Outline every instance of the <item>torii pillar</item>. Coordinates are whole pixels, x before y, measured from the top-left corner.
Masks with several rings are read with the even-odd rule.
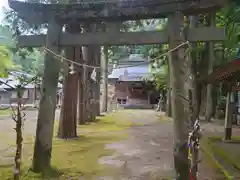
[[[57,93],[57,87],[59,75],[60,67],[60,62],[51,54],[48,51],[45,56],[44,69],[43,81],[42,86],[42,92],[39,106],[39,110],[37,124],[36,135],[33,158],[32,170],[37,173],[42,172],[50,166],[52,147],[52,138],[48,137],[53,137],[53,133],[55,113]],[[55,53],[60,54],[60,48],[57,46],[60,34],[62,31],[62,27],[53,20],[48,24],[47,48]]]
[[[104,45],[103,48],[103,53],[101,57],[102,79],[102,93],[101,108],[101,112],[107,112],[108,110],[108,65],[109,61],[108,56],[108,50],[109,46],[108,45]],[[106,22],[105,27],[103,28],[105,32],[106,32],[115,33],[113,32],[119,33],[120,29],[120,26],[121,22]]]

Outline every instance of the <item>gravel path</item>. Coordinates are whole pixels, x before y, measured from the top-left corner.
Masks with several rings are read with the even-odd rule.
[[[28,110],[23,112],[27,113],[26,114],[26,118],[25,116],[26,121],[24,121],[24,133],[31,135],[35,135],[36,130],[37,112],[36,110]],[[15,122],[11,119],[11,115],[0,115],[0,136],[3,132],[3,135],[5,132],[9,133],[15,126]],[[59,119],[59,110],[57,110],[55,115],[55,119]],[[13,132],[12,134],[14,134]]]
[[[119,179],[131,179],[146,180],[151,178],[156,179],[153,177],[157,176],[159,178],[168,178],[172,176],[173,172],[172,139],[172,135],[170,127],[171,127],[170,122],[159,123],[154,112],[150,110],[127,110],[120,115],[125,119],[128,119],[134,122],[145,124],[142,126],[134,127],[129,130],[129,138],[125,140],[115,143],[106,145],[106,148],[116,149],[116,153],[112,156],[100,158],[100,163],[107,164],[120,167],[120,175]],[[115,177],[111,179],[115,179]]]
[[[117,167],[121,170],[120,171],[118,179],[125,180],[151,180],[170,179],[174,179],[173,174],[173,142],[172,121],[162,121],[158,120],[155,112],[151,110],[127,110],[121,114],[124,118],[128,118],[130,120],[134,122],[139,122],[144,124],[144,126],[134,127],[129,130],[129,138],[123,141],[111,144],[106,145],[106,148],[115,149],[116,153],[112,156],[104,157],[100,159],[100,163],[107,164]],[[213,180],[220,179],[218,174],[215,173],[212,167],[209,166],[209,163],[204,162],[204,159],[203,159],[203,163],[200,164],[200,175],[199,180]],[[113,180],[117,178],[116,177],[103,177],[99,179]],[[212,130],[212,129],[205,126],[204,130],[207,131]],[[202,158],[207,158],[206,156],[202,155],[201,159]],[[222,127],[217,126],[219,130]]]

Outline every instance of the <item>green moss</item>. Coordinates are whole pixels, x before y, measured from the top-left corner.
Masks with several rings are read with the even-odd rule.
[[[233,172],[229,172],[215,160],[218,165],[217,165],[222,171],[227,179],[233,179],[232,173],[236,174],[235,173],[239,174],[240,166],[240,157],[239,153],[235,153],[232,150],[230,146],[227,148],[223,148],[220,144],[225,142],[223,142],[221,137],[208,137],[210,138],[205,138],[204,142],[205,142],[204,148],[208,151],[211,155],[214,160],[214,154],[220,157],[226,164],[231,166],[231,167],[237,171]],[[240,139],[239,137],[232,137],[233,141],[239,141]],[[227,141],[226,143],[228,143]],[[234,151],[236,152],[236,150]],[[240,149],[240,146],[239,147]]]
[[[90,131],[98,133],[104,132],[117,131],[125,129],[132,126],[136,125],[138,125],[127,120],[119,118],[116,114],[109,114],[108,116],[100,117],[95,121],[97,122],[93,122],[89,124],[80,126],[79,131]],[[91,126],[91,128],[88,127]]]
[[[97,176],[103,176],[107,173],[108,175],[115,174],[118,170],[108,166],[103,165],[98,163],[99,158],[103,156],[108,156],[113,154],[115,150],[104,149],[105,145],[122,139],[127,137],[127,133],[123,130],[134,125],[127,120],[119,119],[122,117],[117,114],[111,114],[104,117],[100,117],[98,122],[92,123],[91,124],[78,127],[79,138],[67,140],[63,140],[54,138],[53,142],[52,163],[53,168],[44,174],[35,174],[28,171],[31,164],[31,160],[33,152],[33,147],[34,141],[33,137],[25,137],[23,153],[22,180],[36,179],[42,179],[43,175],[47,179],[66,179],[71,178],[72,180],[77,179],[81,177],[88,179],[93,179]],[[9,164],[9,166],[0,166],[0,178],[5,180],[12,179],[13,165]],[[15,154],[11,154],[13,158]]]
[[[215,167],[217,173],[222,173],[226,179],[230,180],[232,176],[229,173],[219,162],[215,159],[213,150],[211,146],[209,145],[208,138],[203,138],[201,141],[201,148],[205,154],[210,158],[208,159],[206,159],[208,164],[212,167]]]
[[[168,117],[164,115],[157,115],[159,121],[171,121],[171,118]]]
[[[221,157],[227,164],[229,164],[238,170],[240,170],[240,154],[238,153],[234,153],[231,151],[231,147],[229,148],[224,148],[224,149],[216,143],[224,143],[220,137],[211,137],[213,138],[209,138],[209,143],[211,146],[214,152],[215,153]],[[234,137],[233,136],[232,141],[239,141],[240,139],[239,137]],[[240,150],[240,146],[239,144],[239,148]],[[227,143],[229,142],[224,142]]]
[[[2,116],[11,115],[12,111],[13,110],[7,109],[1,109],[0,112],[0,116]]]

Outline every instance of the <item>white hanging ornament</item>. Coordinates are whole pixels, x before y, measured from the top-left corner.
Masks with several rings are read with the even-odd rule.
[[[156,68],[158,67],[158,63],[155,61],[154,60],[153,67]]]
[[[96,68],[94,68],[93,73],[92,71],[91,77],[95,82],[96,80]]]
[[[69,68],[70,69],[69,74],[71,74],[71,75],[75,73],[75,71],[73,63],[72,62]]]
[[[64,61],[64,59],[63,54],[62,52],[60,60],[62,64]]]

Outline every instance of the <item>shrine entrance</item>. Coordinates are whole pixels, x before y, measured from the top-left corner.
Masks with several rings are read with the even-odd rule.
[[[65,61],[71,60],[70,64],[78,65],[77,73],[68,74],[66,78],[71,80],[66,82],[71,84],[71,88],[63,89],[67,94],[71,94],[70,98],[65,98],[63,102],[70,100],[75,104],[77,95],[70,90],[76,88],[80,89],[79,98],[79,116],[81,125],[81,119],[94,117],[92,105],[97,105],[100,103],[98,98],[99,92],[92,89],[100,89],[99,84],[100,80],[93,81],[90,76],[95,68],[96,74],[100,74],[100,46],[104,46],[105,52],[107,52],[107,47],[113,45],[169,44],[169,52],[165,55],[169,55],[169,65],[171,69],[170,73],[173,80],[171,83],[173,108],[174,133],[174,157],[176,168],[176,174],[181,175],[180,179],[188,179],[184,175],[189,174],[189,169],[185,168],[185,173],[181,173],[182,167],[188,167],[186,148],[181,148],[187,139],[188,135],[185,125],[188,121],[185,109],[186,105],[185,100],[178,95],[179,92],[185,96],[188,89],[188,73],[186,69],[187,59],[186,47],[195,42],[206,42],[223,41],[225,38],[225,29],[213,26],[207,27],[184,27],[184,16],[193,16],[210,12],[214,12],[224,5],[225,0],[192,0],[180,1],[166,0],[116,1],[94,1],[77,3],[61,4],[45,4],[22,2],[13,0],[9,0],[9,5],[14,11],[18,13],[19,17],[31,24],[38,24],[36,25],[48,24],[48,30],[46,35],[22,35],[18,36],[18,47],[43,47],[46,53],[45,58],[44,80],[42,85],[43,91],[38,117],[37,131],[37,135],[35,144],[36,154],[50,152],[52,142],[46,138],[46,131],[50,136],[53,132],[53,125],[55,105],[51,102],[55,102],[58,77],[61,66],[60,61],[55,58],[61,58],[62,49],[65,49]],[[154,18],[168,18],[168,26],[161,31],[125,32],[120,32],[119,23],[130,20],[151,19]],[[103,94],[105,98],[107,94],[107,58],[106,56],[103,68],[104,91]],[[34,155],[33,166],[40,170],[44,165],[44,163],[38,168],[39,162],[48,162],[49,156],[47,160],[43,160],[38,156]],[[76,117],[72,117],[74,123],[69,123],[69,119],[61,121],[66,126],[76,123]],[[75,107],[61,107],[67,112],[76,112]],[[78,48],[82,48],[83,55],[79,54]],[[96,95],[96,101],[92,98]],[[107,100],[102,100],[105,104]],[[65,113],[62,114],[64,120]],[[45,141],[40,141],[40,139],[45,139]],[[62,30],[65,26],[65,32]]]

